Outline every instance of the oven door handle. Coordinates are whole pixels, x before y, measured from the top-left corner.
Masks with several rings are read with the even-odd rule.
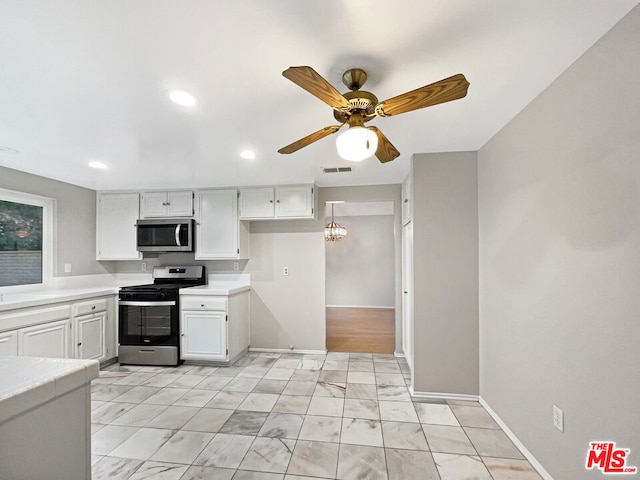
[[[178,247],[182,246],[180,242],[180,231],[182,224],[177,224],[175,230],[175,240],[176,244]]]
[[[176,301],[119,301],[119,305],[124,306],[172,306],[176,305]]]

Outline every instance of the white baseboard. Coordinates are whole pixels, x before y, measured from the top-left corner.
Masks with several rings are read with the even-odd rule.
[[[426,392],[414,391],[412,386],[410,388],[410,394],[412,398],[421,399],[429,399],[452,400],[459,400],[479,402],[479,396],[475,395],[461,394],[450,393],[430,392]]]
[[[325,305],[326,308],[359,308],[380,309],[395,309],[395,306],[383,306],[361,305]]]
[[[553,477],[549,474],[535,457],[531,453],[495,412],[482,397],[479,397],[479,402],[510,439],[519,450],[544,480],[553,480]]]
[[[394,356],[398,358],[406,358],[405,354],[402,352],[394,352]]]
[[[327,354],[327,350],[315,350],[293,349],[280,349],[258,348],[249,348],[249,352],[264,353],[293,353],[300,354],[319,355],[323,355]]]

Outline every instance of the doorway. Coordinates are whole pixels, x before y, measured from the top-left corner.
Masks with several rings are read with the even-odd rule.
[[[334,222],[346,229],[346,235],[338,240],[326,242],[325,262],[326,318],[326,346],[329,351],[393,354],[395,350],[395,264],[394,241],[394,205],[392,201],[376,202],[327,202],[325,225],[332,221],[332,208]]]

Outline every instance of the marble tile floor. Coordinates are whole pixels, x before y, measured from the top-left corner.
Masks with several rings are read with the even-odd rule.
[[[320,355],[249,353],[230,367],[182,365],[174,368],[113,365],[104,369],[92,385],[92,467],[94,480],[256,480],[310,480],[314,479],[367,480],[537,480],[541,478],[479,403],[464,401],[433,403],[412,401],[407,386],[409,371],[405,362],[391,355],[352,353],[331,353]]]

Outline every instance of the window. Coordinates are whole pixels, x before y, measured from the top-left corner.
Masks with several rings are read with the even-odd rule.
[[[48,283],[51,277],[52,239],[52,223],[54,201],[48,198],[0,189],[0,288],[27,285],[42,285]]]

